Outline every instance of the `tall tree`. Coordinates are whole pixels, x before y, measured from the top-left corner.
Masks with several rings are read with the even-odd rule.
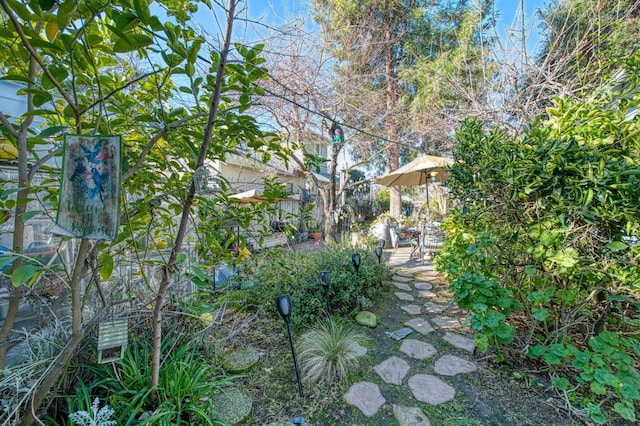
[[[402,155],[417,147],[434,154],[438,154],[442,147],[429,143],[428,129],[413,126],[412,120],[408,119],[412,100],[418,92],[415,85],[418,81],[415,73],[407,72],[419,63],[433,61],[442,52],[456,47],[459,28],[468,5],[467,1],[395,0],[345,1],[341,0],[315,0],[315,18],[321,25],[324,38],[334,50],[339,61],[338,69],[340,91],[344,99],[343,114],[351,124],[368,131],[354,152],[370,159],[383,170],[394,170],[399,167]],[[401,187],[393,187],[390,193],[390,213],[395,216],[401,216]],[[372,140],[371,135],[381,133],[383,137]]]
[[[548,3],[539,13],[541,33],[543,37],[541,51],[517,74],[512,74],[512,80],[518,80],[511,90],[510,110],[524,122],[531,121],[534,117],[545,113],[545,109],[555,96],[568,96],[580,99],[592,93],[593,89],[606,82],[615,71],[619,63],[640,48],[640,0],[627,0],[611,1],[587,0],[578,2],[565,0],[555,0]]]

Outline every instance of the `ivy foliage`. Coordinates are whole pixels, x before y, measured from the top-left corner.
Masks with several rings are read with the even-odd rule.
[[[481,349],[494,348],[500,360],[528,357],[551,376],[556,388],[594,422],[604,424],[611,415],[635,422],[640,391],[640,377],[636,368],[640,355],[640,270],[637,265],[640,257],[640,90],[640,55],[636,53],[612,79],[610,83],[583,100],[557,99],[547,111],[548,119],[533,122],[520,138],[512,139],[496,128],[486,129],[477,121],[465,121],[456,133],[455,164],[449,169],[449,187],[460,203],[447,220],[448,241],[437,260],[437,267],[446,274],[459,305],[470,310],[470,325],[476,332],[476,344]]]

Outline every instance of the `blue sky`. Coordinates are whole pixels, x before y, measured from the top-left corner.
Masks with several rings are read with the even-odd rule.
[[[276,27],[299,20],[303,20],[309,25],[311,21],[309,10],[310,0],[247,0],[246,3],[241,3],[240,16],[259,23],[250,24],[246,27],[236,22],[236,38],[240,35],[240,39],[246,42],[259,40],[262,36],[266,36],[269,31],[267,27]],[[495,6],[501,13],[501,20],[496,24],[500,37],[505,39],[509,28],[520,28],[520,18],[516,14],[520,5],[520,0],[496,0]],[[524,0],[525,20],[527,28],[527,34],[533,36],[527,45],[530,50],[535,49],[535,45],[539,38],[537,34],[537,23],[535,10],[544,6],[545,0]],[[212,22],[211,11],[198,13],[197,20],[206,28],[208,33],[222,34],[220,27],[225,25],[222,19],[217,18],[217,22]],[[225,4],[227,0],[219,0]]]

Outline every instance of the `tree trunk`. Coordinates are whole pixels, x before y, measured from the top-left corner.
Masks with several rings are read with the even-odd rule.
[[[164,268],[155,303],[152,322],[153,339],[152,344],[152,369],[150,385],[152,389],[151,398],[154,402],[157,398],[157,389],[159,382],[159,378],[162,338],[162,316],[166,295],[168,291],[173,272],[176,268],[177,258],[182,246],[186,233],[190,213],[195,196],[195,184],[192,180],[187,197],[184,203],[180,222],[175,242],[166,266]],[[214,90],[212,96],[207,126],[204,133],[203,140],[196,165],[196,169],[203,166],[210,143],[219,105],[221,89],[231,40],[235,6],[239,0],[229,0],[226,18],[226,31],[222,49],[220,53],[220,62],[217,69]]]
[[[27,138],[28,130],[34,117],[30,115],[25,118],[17,132],[11,125],[4,124],[8,131],[16,137],[18,154],[18,186],[17,201],[14,213],[14,228],[12,244],[13,252],[19,255],[24,252],[24,226],[23,215],[26,211],[28,203],[23,200],[28,200],[30,184],[28,177],[28,157]],[[6,366],[6,358],[10,347],[9,338],[18,313],[21,297],[21,286],[14,286],[11,290],[7,315],[0,330],[0,370]],[[29,64],[29,81],[35,80],[35,60],[31,58]],[[33,95],[30,91],[27,95],[27,110],[31,112],[34,108],[33,101]],[[11,271],[21,266],[24,260],[19,256],[13,263]],[[33,88],[32,83],[28,83],[28,88]]]
[[[324,222],[325,240],[328,243],[336,243],[336,231],[337,227],[336,218],[336,209],[338,204],[336,201],[336,181],[337,161],[341,146],[339,143],[332,142],[331,151],[331,157],[329,179],[329,186],[328,203],[325,203],[325,224]]]
[[[395,119],[395,115],[391,113],[395,110],[398,97],[398,90],[397,78],[394,67],[395,63],[391,41],[393,35],[391,32],[391,25],[386,25],[384,38],[386,42],[385,63],[386,96],[387,124],[387,134],[388,144],[387,153],[389,169],[391,171],[396,170],[399,166],[399,159],[400,155],[398,141],[399,143],[399,126]],[[400,217],[402,213],[401,198],[401,187],[390,187],[390,214],[394,217]]]
[[[72,319],[72,335],[63,350],[59,353],[54,362],[46,371],[37,384],[32,396],[29,401],[29,405],[20,422],[20,426],[28,426],[32,424],[35,414],[52,387],[57,381],[65,370],[67,364],[73,355],[76,348],[82,340],[85,334],[85,330],[82,326],[81,284],[85,261],[89,252],[90,246],[90,241],[84,238],[80,244],[71,279]]]

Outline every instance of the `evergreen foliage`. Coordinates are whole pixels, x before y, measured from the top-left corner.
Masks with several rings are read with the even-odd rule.
[[[640,132],[638,110],[640,103],[640,53],[624,62],[624,69],[614,75],[609,82],[584,100],[557,99],[547,111],[549,119],[532,123],[521,138],[513,139],[496,129],[485,130],[480,122],[466,121],[457,132],[456,161],[450,170],[449,186],[460,204],[446,222],[449,237],[436,265],[445,272],[459,305],[471,311],[470,325],[476,332],[476,344],[481,349],[495,348],[499,360],[514,360],[527,356],[552,377],[555,386],[580,413],[589,415],[594,422],[604,424],[612,414],[634,422],[640,393],[640,377],[635,367],[640,357],[640,272],[637,267],[640,251]]]

